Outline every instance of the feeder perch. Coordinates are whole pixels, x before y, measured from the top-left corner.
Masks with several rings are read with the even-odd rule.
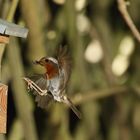
[[[6,46],[3,44],[8,44],[9,42],[9,37],[12,36],[26,38],[28,33],[28,29],[20,26],[13,23],[8,22],[2,19],[0,19],[0,49]],[[6,133],[7,116],[7,102],[8,90],[8,86],[3,84],[0,81],[0,133]],[[2,57],[1,55],[0,57]]]

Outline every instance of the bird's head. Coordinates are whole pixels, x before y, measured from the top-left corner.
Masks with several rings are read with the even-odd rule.
[[[58,65],[58,62],[55,58],[51,57],[43,57],[39,60],[34,61],[34,64],[38,64],[45,67],[48,65]]]
[[[57,75],[59,72],[58,66],[58,62],[57,59],[56,59],[52,57],[44,57],[39,60],[37,60],[33,63],[35,64],[38,64],[44,67],[45,67],[47,74],[51,76]]]

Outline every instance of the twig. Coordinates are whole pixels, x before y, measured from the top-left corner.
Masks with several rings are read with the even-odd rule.
[[[19,0],[13,0],[8,12],[7,18],[5,18],[9,21],[12,21],[15,14],[16,9],[19,2]]]
[[[140,34],[132,19],[129,14],[127,10],[127,5],[125,1],[123,0],[117,0],[118,2],[118,7],[125,21],[129,27],[136,39],[140,42]]]
[[[122,93],[125,93],[128,89],[128,88],[124,86],[120,87],[122,86],[118,87],[115,87],[107,89],[99,90],[100,91],[96,90],[90,91],[85,94],[79,93],[74,97],[73,98],[72,100],[74,104],[78,105],[86,102],[90,100],[95,100],[104,98],[115,95]]]

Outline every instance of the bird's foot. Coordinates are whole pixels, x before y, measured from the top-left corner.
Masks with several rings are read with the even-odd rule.
[[[28,91],[29,91],[34,89],[38,94],[42,96],[46,96],[48,93],[47,94],[48,91],[47,90],[43,90],[35,83],[30,79],[26,77],[22,78],[27,82],[28,87]]]

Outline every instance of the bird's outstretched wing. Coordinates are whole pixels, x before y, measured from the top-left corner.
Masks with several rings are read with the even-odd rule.
[[[64,78],[63,76],[64,80],[63,85],[65,87],[62,87],[63,91],[64,89],[67,84],[70,77],[72,64],[71,57],[67,47],[65,46],[61,47],[63,46],[60,46],[57,51],[57,58],[60,68],[64,74]]]
[[[35,102],[36,100],[37,104],[40,108],[47,109],[48,105],[52,100],[53,98],[52,94],[49,94],[49,92],[46,96],[42,96],[40,95],[35,91],[33,91],[33,93],[36,97],[35,98]],[[29,77],[34,83],[35,81],[35,83],[40,89],[45,90],[47,89],[47,80],[45,76],[46,75],[40,74],[39,74]]]

